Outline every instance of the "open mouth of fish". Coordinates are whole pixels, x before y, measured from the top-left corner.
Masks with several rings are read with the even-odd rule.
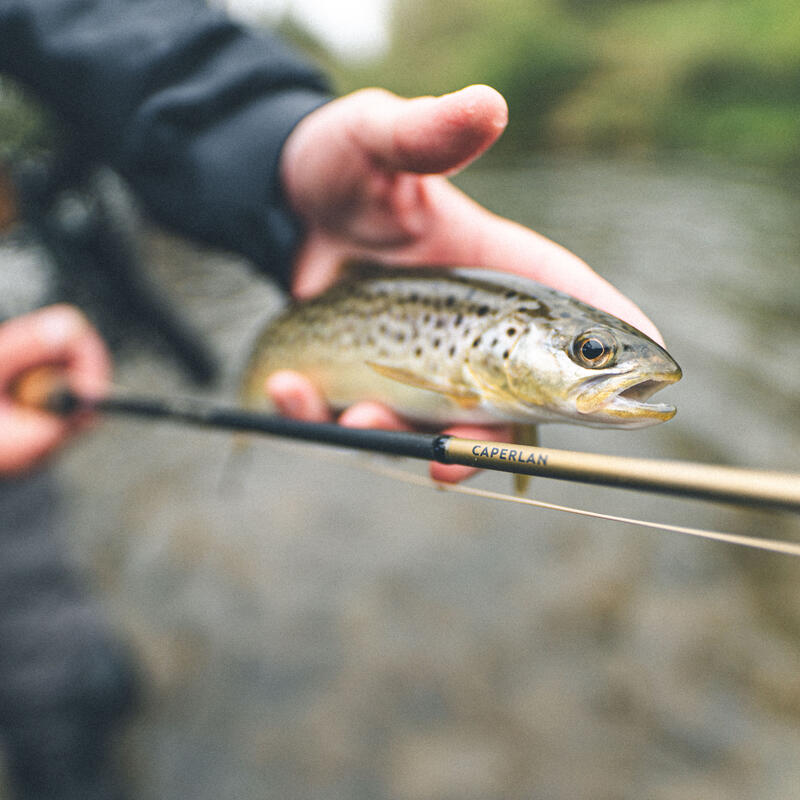
[[[651,397],[665,387],[679,380],[682,374],[678,371],[655,376],[608,390],[601,385],[607,381],[599,379],[581,392],[577,399],[576,406],[578,411],[584,415],[602,411],[617,417],[643,418],[667,420],[673,417],[676,412],[675,406],[667,403],[649,402]]]

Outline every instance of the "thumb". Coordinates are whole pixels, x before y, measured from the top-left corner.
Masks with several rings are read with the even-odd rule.
[[[461,169],[491,146],[503,131],[507,123],[508,111],[504,98],[496,90],[484,85],[473,85],[456,92],[437,97],[400,98],[384,93],[381,102],[373,102],[365,111],[363,122],[354,132],[365,149],[388,170],[427,174],[451,172]]]

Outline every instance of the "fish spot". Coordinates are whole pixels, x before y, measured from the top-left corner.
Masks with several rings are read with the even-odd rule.
[[[454,321],[454,325],[457,327],[460,326],[463,321],[463,315],[460,313],[458,313]]]
[[[441,339],[437,337],[437,338],[434,339],[432,343],[434,348],[439,348],[439,347],[441,343]]]
[[[506,360],[509,358],[510,352],[509,350],[505,350],[503,353],[502,357],[505,361]]]
[[[542,303],[538,303],[533,306],[529,306],[524,309],[524,313],[527,313],[529,317],[534,317],[550,319],[552,320],[557,318],[554,314],[550,307]],[[569,317],[571,313],[567,312],[564,316]]]
[[[455,345],[453,345],[449,348],[448,352],[449,356],[453,357],[455,355],[456,349]]]
[[[430,313],[426,313],[423,317],[422,320],[424,324],[430,323],[431,317]]]
[[[510,299],[517,296],[517,292],[514,290],[508,290],[505,294],[505,298]]]
[[[495,337],[492,341],[491,346],[492,348],[496,347],[498,343],[498,339],[496,338]]]
[[[396,335],[396,340],[401,343],[405,341],[406,337],[404,333],[399,331]]]
[[[482,305],[476,309],[476,314],[479,316],[484,316],[489,313],[490,309],[488,305]]]
[[[516,333],[516,329],[513,327],[509,327],[506,332],[508,337],[513,337]]]
[[[483,337],[479,336],[473,341],[472,345],[473,347],[477,347],[480,345],[482,338]]]
[[[456,299],[454,295],[448,295],[445,301],[445,305],[448,307],[452,307],[456,302]]]
[[[441,317],[440,317],[436,319],[435,327],[438,329],[442,329],[445,325],[445,319]]]
[[[416,349],[415,347],[414,353],[415,357],[420,357],[422,354],[422,349],[421,347],[417,347]]]

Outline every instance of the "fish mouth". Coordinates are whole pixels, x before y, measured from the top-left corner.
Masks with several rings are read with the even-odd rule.
[[[627,422],[634,424],[652,424],[669,420],[676,414],[677,410],[673,404],[648,402],[651,397],[665,387],[680,380],[682,373],[678,370],[643,378],[636,378],[608,387],[611,381],[600,379],[593,382],[579,394],[576,403],[577,410],[582,414],[598,414],[623,424]]]

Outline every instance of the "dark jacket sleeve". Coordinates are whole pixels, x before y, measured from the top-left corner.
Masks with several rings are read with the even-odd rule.
[[[93,153],[116,168],[130,183],[154,218],[192,237],[242,253],[285,281],[300,231],[282,196],[277,167],[282,143],[300,119],[329,98],[322,75],[276,37],[240,27],[223,14],[192,0],[0,0],[0,68],[27,84],[74,127]]]

